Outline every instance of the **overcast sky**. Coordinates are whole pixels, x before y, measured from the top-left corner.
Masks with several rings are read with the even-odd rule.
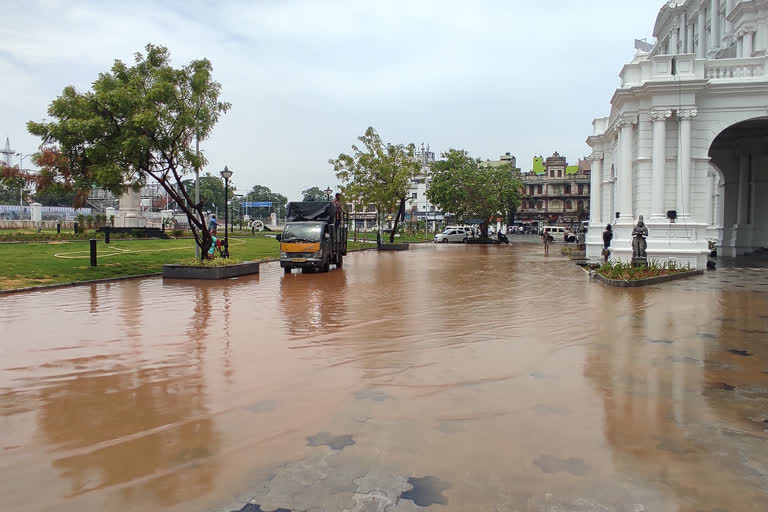
[[[25,154],[36,150],[40,141],[26,133],[25,121],[44,119],[49,102],[68,84],[86,91],[99,72],[108,70],[116,58],[130,63],[147,42],[168,46],[176,66],[204,56],[212,60],[215,79],[222,83],[222,99],[233,104],[203,148],[209,161],[206,171],[217,172],[227,164],[240,193],[259,183],[297,200],[305,187],[337,185],[328,159],[347,151],[368,125],[375,126],[386,142],[428,144],[437,153],[457,147],[486,160],[511,151],[524,171],[530,170],[532,157],[559,151],[573,163],[590,152],[584,141],[590,133],[592,118],[607,115],[620,68],[634,56],[633,39],[649,36],[663,1],[481,0],[359,0],[145,1],[5,0],[0,31],[0,137]]]

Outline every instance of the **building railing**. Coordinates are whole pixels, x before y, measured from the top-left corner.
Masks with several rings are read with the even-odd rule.
[[[709,79],[732,79],[762,77],[766,76],[765,71],[765,66],[766,62],[764,58],[732,58],[728,59],[707,60],[704,64],[704,78]]]

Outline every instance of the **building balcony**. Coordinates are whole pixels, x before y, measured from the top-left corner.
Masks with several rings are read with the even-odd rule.
[[[683,54],[679,55],[657,55],[652,57],[642,58],[625,65],[620,74],[621,80],[621,88],[616,94],[620,94],[621,90],[640,86],[646,82],[653,82],[683,80],[725,80],[768,79],[768,56],[737,58],[711,59],[697,59],[694,54]]]

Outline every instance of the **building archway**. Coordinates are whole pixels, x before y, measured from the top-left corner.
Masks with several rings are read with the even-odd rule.
[[[721,254],[728,256],[737,256],[751,253],[758,249],[768,247],[768,202],[758,199],[768,197],[768,117],[759,117],[735,123],[722,130],[714,139],[709,149],[709,154],[713,170],[721,172],[720,205],[713,204],[718,219],[722,219]],[[714,203],[716,195],[709,199]]]

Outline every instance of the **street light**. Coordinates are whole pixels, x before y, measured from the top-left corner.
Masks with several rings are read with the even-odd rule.
[[[333,190],[329,187],[324,190],[324,191],[326,195],[326,200],[329,201],[330,201],[330,195],[332,194]]]
[[[228,247],[228,214],[229,208],[227,207],[228,201],[228,182],[231,177],[233,172],[229,170],[226,164],[224,170],[219,174],[224,178],[225,182],[225,195],[224,199],[225,211],[225,230],[224,249],[222,252],[222,256],[226,258],[230,257],[229,256]]]
[[[20,152],[15,155],[19,157],[19,172],[22,173],[23,171],[23,160],[33,155],[31,154],[23,155]],[[23,208],[23,194],[24,184],[24,180],[22,177],[22,182],[20,190],[20,208]],[[20,213],[21,216],[21,210]]]

